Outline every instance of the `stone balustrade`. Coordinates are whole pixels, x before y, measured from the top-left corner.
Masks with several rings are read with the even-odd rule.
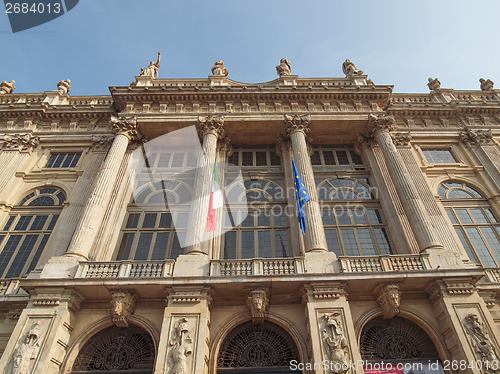
[[[345,273],[368,272],[391,272],[414,271],[429,270],[431,267],[427,253],[418,255],[398,255],[376,256],[339,257],[341,265],[341,271]]]
[[[170,277],[173,272],[174,260],[168,260],[164,261],[123,261],[101,262],[81,262],[74,278],[151,278]]]
[[[210,272],[211,276],[218,276],[263,275],[280,275],[301,274],[305,273],[304,260],[301,258],[264,259],[260,258],[255,259],[241,260],[213,260],[211,263],[211,268]]]

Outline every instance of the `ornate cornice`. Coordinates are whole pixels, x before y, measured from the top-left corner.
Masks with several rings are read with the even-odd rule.
[[[467,128],[459,134],[461,141],[468,146],[476,146],[482,144],[490,143],[493,137],[491,129],[487,130],[474,130]]]
[[[137,121],[136,117],[117,117],[111,116],[110,120],[113,127],[113,133],[127,136],[131,141],[135,141],[140,138],[137,128]]]
[[[470,295],[477,291],[474,282],[470,280],[464,279],[451,279],[449,280],[442,280],[432,284],[428,287],[426,291],[428,292],[430,299],[433,303],[442,298],[448,296],[463,296]]]
[[[4,151],[31,151],[38,146],[39,142],[40,142],[39,138],[31,133],[26,133],[24,134],[5,135],[1,143],[0,149]]]
[[[203,139],[206,135],[210,134],[215,135],[218,139],[222,139],[224,136],[224,116],[209,116],[205,117],[201,116],[198,118],[198,122],[199,136]]]
[[[334,300],[346,295],[345,284],[338,282],[334,282],[330,283],[313,283],[309,285],[304,285],[303,298],[304,302],[321,301],[329,301]]]

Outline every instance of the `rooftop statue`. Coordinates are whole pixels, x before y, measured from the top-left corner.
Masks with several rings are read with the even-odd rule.
[[[65,94],[69,92],[71,88],[70,82],[71,83],[70,79],[66,79],[68,80],[61,80],[57,85],[58,90],[61,94]]]
[[[12,80],[10,82],[4,81],[1,83],[0,88],[0,94],[10,94],[14,91],[15,87],[14,85],[16,81]]]
[[[287,76],[291,75],[291,64],[289,60],[284,58],[283,57],[280,61],[280,65],[276,66],[276,69],[279,76]]]
[[[157,62],[151,61],[148,67],[144,69],[141,68],[140,76],[149,76],[155,79],[158,77],[158,71],[160,67],[161,52],[158,52],[158,55]]]
[[[363,71],[357,68],[356,67],[349,59],[346,59],[342,66],[343,71],[347,78],[351,78],[353,76],[358,75],[362,75],[363,73]]]
[[[225,69],[224,62],[221,60],[214,62],[214,65],[211,70],[213,75],[216,76],[222,76],[227,77],[229,73],[228,69],[226,67]]]
[[[486,79],[482,78],[478,80],[481,82],[480,87],[482,91],[493,91],[494,81],[493,83],[490,79],[484,80]]]
[[[431,91],[437,91],[440,89],[441,83],[438,79],[439,78],[432,79],[434,78],[428,78],[428,86]]]

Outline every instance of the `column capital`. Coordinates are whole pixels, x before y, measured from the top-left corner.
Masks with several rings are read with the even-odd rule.
[[[377,145],[378,144],[376,140],[373,136],[367,136],[363,133],[359,133],[357,138],[356,141],[355,146],[356,150],[360,153],[362,153],[365,148],[370,148]]]
[[[219,149],[220,151],[225,153],[227,158],[228,157],[231,156],[233,152],[232,143],[230,137],[226,136],[219,141]]]
[[[302,115],[301,116],[297,115],[289,115],[285,114],[284,117],[285,127],[284,131],[286,136],[290,137],[293,133],[297,132],[301,132],[306,135],[310,130],[309,123],[311,119],[310,114]]]
[[[368,125],[368,129],[371,136],[375,136],[382,132],[390,132],[396,128],[395,124],[395,120],[392,115],[380,114],[376,115],[372,114],[369,114],[368,119],[369,124]]]
[[[113,134],[121,134],[126,136],[129,140],[134,141],[140,138],[137,128],[137,117],[117,117],[111,116],[110,120],[112,124],[113,128]]]
[[[412,138],[412,136],[410,132],[404,132],[406,133],[397,132],[399,133],[395,133],[391,134],[392,139],[394,144],[398,147],[408,146]]]
[[[38,137],[30,133],[20,134],[16,134],[10,135],[6,134],[0,142],[0,150],[8,151],[30,152],[37,147],[40,141]]]
[[[481,144],[491,143],[493,137],[491,129],[487,130],[473,130],[469,128],[465,128],[459,135],[462,142],[468,146],[477,146]]]
[[[210,134],[216,135],[217,139],[222,139],[224,136],[224,116],[205,116],[207,117],[200,116],[198,119],[198,124],[199,134],[202,139],[207,135]]]

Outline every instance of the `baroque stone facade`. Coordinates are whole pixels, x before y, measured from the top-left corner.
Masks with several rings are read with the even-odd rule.
[[[305,373],[362,373],[369,363],[434,361],[456,373],[493,373],[500,353],[500,94],[487,79],[474,92],[442,88],[437,78],[429,80],[430,94],[394,94],[392,86],[374,84],[349,59],[343,63],[343,78],[301,78],[292,74],[290,60],[282,59],[276,68],[279,78],[268,83],[246,84],[231,80],[222,61],[217,61],[206,79],[159,79],[160,54],[129,87],[111,87],[109,96],[71,96],[69,80],[60,80],[57,92],[15,93],[13,83],[2,82],[0,109],[0,373],[132,372],[190,374],[291,372],[295,368]],[[302,234],[294,185],[298,172],[310,198],[304,205],[305,226]],[[482,363],[489,368],[471,365],[456,371],[450,362]],[[220,207],[215,197],[219,187],[224,198]],[[214,227],[207,230],[209,218]]]

